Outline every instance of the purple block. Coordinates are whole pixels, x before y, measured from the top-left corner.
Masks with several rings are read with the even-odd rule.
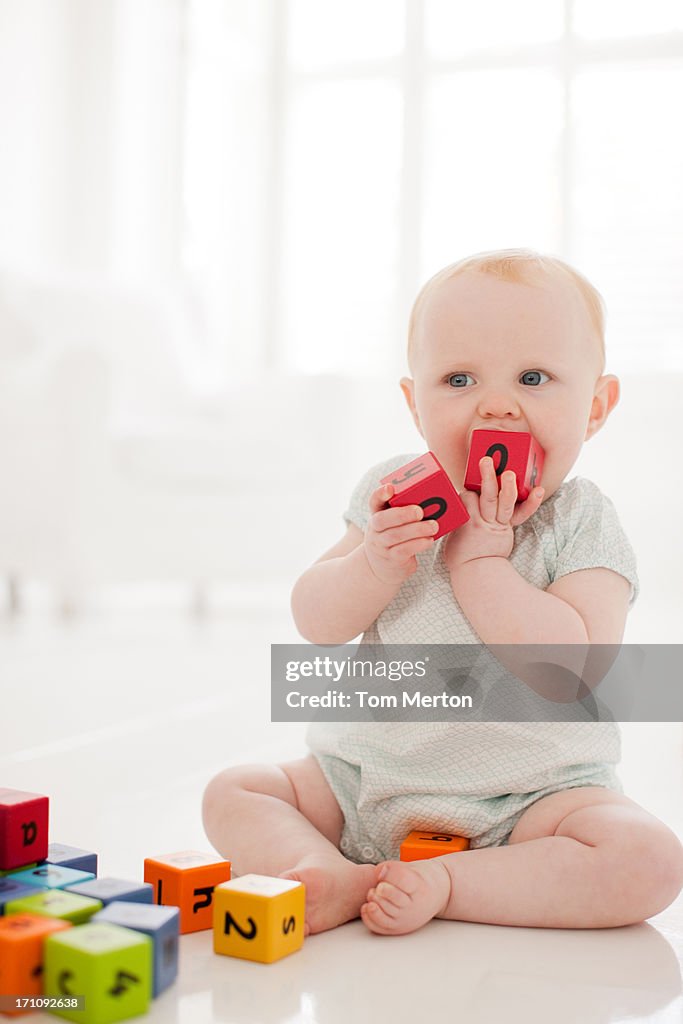
[[[150,937],[153,943],[153,994],[155,998],[175,980],[178,968],[179,911],[177,907],[114,901],[100,911],[91,919],[95,922],[104,921],[142,932]]]
[[[32,885],[27,885],[19,881],[8,877],[0,878],[0,916],[5,914],[5,904],[13,900],[35,895],[41,891],[46,891],[46,888],[38,889]]]
[[[119,901],[152,904],[153,900],[153,888],[151,884],[108,877],[81,882],[67,887],[67,891],[100,900],[105,906],[113,901]]]
[[[47,856],[44,863],[47,863],[62,867],[68,867],[87,872],[97,877],[98,855],[93,852],[57,843],[50,843],[48,847]]]

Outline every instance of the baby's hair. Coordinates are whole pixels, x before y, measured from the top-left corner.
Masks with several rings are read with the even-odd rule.
[[[427,300],[443,282],[453,277],[467,272],[489,274],[508,282],[534,284],[542,274],[568,280],[578,291],[584,303],[597,338],[603,369],[605,360],[605,306],[601,295],[585,276],[559,258],[529,249],[520,248],[488,251],[472,255],[449,265],[439,271],[423,286],[416,299],[410,316],[408,340],[408,360],[410,364],[421,313]]]

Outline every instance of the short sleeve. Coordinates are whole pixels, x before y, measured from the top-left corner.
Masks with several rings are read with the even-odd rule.
[[[626,578],[631,585],[630,606],[634,603],[639,590],[635,555],[619,521],[614,505],[591,481],[581,478],[575,478],[569,482],[562,500],[558,504],[555,530],[558,555],[554,573],[554,580],[576,571],[593,568],[607,568]]]
[[[399,467],[406,464],[414,459],[416,455],[409,454],[405,455],[399,455],[371,467],[363,476],[354,489],[343,517],[347,524],[354,524],[364,531],[367,525],[369,517],[369,498],[379,485],[381,479]]]

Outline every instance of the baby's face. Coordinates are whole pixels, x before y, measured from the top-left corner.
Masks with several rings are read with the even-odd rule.
[[[547,277],[535,285],[507,282],[487,274],[467,273],[446,280],[428,299],[417,326],[412,362],[414,378],[401,383],[421,434],[441,462],[458,490],[462,489],[472,431],[479,428],[530,432],[542,446],[546,456],[542,482],[546,499],[560,486],[574,464],[584,440],[599,428],[607,414],[600,416],[594,399],[601,372],[601,354],[582,300],[571,285]]]

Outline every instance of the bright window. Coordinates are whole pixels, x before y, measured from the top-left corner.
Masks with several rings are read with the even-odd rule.
[[[184,263],[202,284],[214,334],[231,370],[255,372],[270,366],[301,372],[392,373],[403,366],[407,313],[422,282],[439,267],[473,251],[502,246],[531,246],[558,253],[587,273],[608,300],[608,363],[615,372],[641,365],[644,341],[651,369],[683,365],[683,143],[677,128],[683,83],[683,6],[679,0],[515,0],[483,0],[476,4],[447,0],[348,0],[343,4],[296,0],[185,0]]]

